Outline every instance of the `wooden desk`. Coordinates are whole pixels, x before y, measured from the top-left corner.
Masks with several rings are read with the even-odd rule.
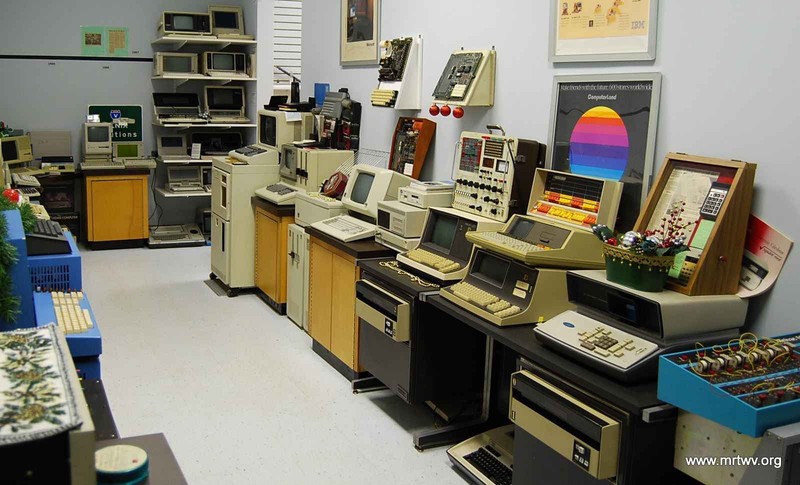
[[[330,364],[351,381],[359,377],[363,370],[358,361],[358,321],[355,311],[355,284],[361,276],[360,268],[356,265],[358,260],[394,255],[395,251],[376,243],[371,239],[345,243],[329,236],[311,227],[307,227],[306,232],[310,235],[309,320],[309,333],[313,340],[312,348]]]
[[[259,295],[270,307],[283,316],[286,312],[287,288],[287,254],[288,226],[294,223],[294,205],[278,205],[253,195],[251,203],[255,209],[255,261],[254,270],[255,284],[259,291]]]
[[[86,221],[86,239],[93,248],[128,247],[132,245],[141,245],[149,236],[149,207],[148,180],[149,170],[145,169],[103,170],[83,172],[84,182],[84,194]]]

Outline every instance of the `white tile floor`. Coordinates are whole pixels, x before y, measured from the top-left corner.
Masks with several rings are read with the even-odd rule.
[[[432,425],[432,414],[409,406],[387,391],[353,395],[346,380],[311,350],[311,339],[289,320],[276,314],[252,294],[231,299],[217,296],[203,283],[209,272],[210,247],[150,250],[82,251],[83,283],[103,335],[102,377],[117,426],[123,437],[164,432],[190,484],[320,484],[465,483],[451,467],[443,448],[418,453],[413,447],[410,431]]]

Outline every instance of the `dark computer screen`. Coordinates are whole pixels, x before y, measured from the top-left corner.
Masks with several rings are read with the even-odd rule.
[[[195,181],[199,181],[199,169],[196,167],[169,167],[168,173],[169,181],[172,182]]]
[[[194,30],[194,17],[190,15],[177,15],[173,15],[173,25],[175,30]]]
[[[109,136],[110,130],[105,126],[87,126],[87,141],[91,143],[101,143],[109,141]]]
[[[277,121],[274,116],[266,114],[259,114],[259,140],[261,144],[273,147],[276,147],[277,132],[276,134],[277,126]]]
[[[502,287],[508,270],[510,266],[509,262],[498,258],[488,253],[481,251],[476,254],[476,259],[471,273],[479,277],[485,281],[498,287]]]
[[[296,167],[295,154],[297,153],[293,147],[285,147],[282,152],[282,158],[281,162],[286,169],[293,171]]]
[[[185,73],[192,72],[192,58],[184,56],[172,56],[168,55],[163,58],[163,63],[164,71],[171,72],[176,72]]]
[[[526,219],[521,218],[517,218],[515,225],[511,229],[509,233],[512,237],[519,239],[525,240],[534,226],[534,222]]]
[[[183,137],[167,136],[161,136],[161,143],[162,147],[171,148],[179,148],[183,147]]]
[[[431,233],[429,242],[441,248],[443,252],[449,252],[453,242],[456,231],[457,223],[457,218],[444,214],[436,212],[431,214],[433,228]]]
[[[242,108],[244,102],[242,90],[238,89],[216,88],[208,88],[208,109],[223,110],[238,110]]]
[[[222,54],[219,53],[212,54],[212,70],[235,71],[235,66],[234,55],[226,53]]]
[[[352,192],[349,196],[350,200],[356,203],[365,204],[369,195],[374,179],[374,174],[363,172],[359,172],[353,186]]]
[[[15,161],[18,159],[18,155],[16,143],[14,140],[8,140],[0,142],[2,153],[2,160],[7,161]]]
[[[196,93],[153,93],[154,104],[158,107],[186,107],[188,108],[199,107],[199,99]]]
[[[218,11],[213,12],[214,18],[214,24],[216,28],[229,29],[238,29],[238,16],[236,12]]]
[[[137,144],[117,144],[117,156],[124,158],[133,158],[139,156],[139,148]]]

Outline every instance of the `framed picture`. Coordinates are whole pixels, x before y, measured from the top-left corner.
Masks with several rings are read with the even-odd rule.
[[[551,0],[549,58],[553,63],[570,62],[654,60],[656,53],[657,13],[658,0],[596,0],[582,1]]]
[[[366,65],[379,64],[379,48],[380,0],[341,0],[340,47],[340,65]]]
[[[627,231],[633,227],[640,209],[644,205],[651,181],[658,116],[661,77],[659,73],[557,76],[554,83],[548,139],[547,167],[556,170],[620,181],[624,184],[615,230]]]

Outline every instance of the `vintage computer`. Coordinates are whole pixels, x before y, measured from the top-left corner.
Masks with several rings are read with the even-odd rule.
[[[147,168],[149,169],[156,168],[155,160],[144,153],[144,146],[142,141],[119,141],[112,143],[112,152],[114,160],[123,162],[126,168]]]
[[[206,191],[203,184],[201,167],[195,165],[191,166],[177,165],[172,165],[167,167],[167,188],[172,192],[197,192]]]
[[[428,210],[406,204],[398,200],[378,201],[378,212],[376,226],[375,241],[400,252],[407,251],[418,246]]]
[[[233,87],[229,86],[204,86],[204,100],[210,123],[250,123],[250,121],[245,115],[245,92],[244,87],[240,86]]]
[[[153,61],[154,70],[153,72],[155,76],[170,76],[168,75],[183,76],[194,75],[199,73],[198,66],[198,54],[194,53],[162,52],[156,52]]]
[[[0,138],[0,160],[9,166],[28,163],[33,161],[31,139],[27,134],[21,136],[17,136]]]
[[[158,28],[160,35],[165,36],[178,36],[211,35],[211,16],[209,13],[191,12],[182,12],[166,11],[162,13]]]
[[[189,158],[187,145],[185,136],[180,134],[170,134],[168,135],[161,135],[157,136],[157,152],[159,157],[163,160],[186,160]]]
[[[164,126],[180,124],[207,124],[207,119],[201,116],[199,97],[196,93],[181,93],[155,92],[153,95],[153,102],[155,119]]]
[[[473,247],[472,243],[467,240],[466,234],[475,231],[485,231],[496,230],[502,227],[503,223],[448,207],[429,207],[419,244],[413,249],[397,255],[396,259],[402,265],[441,281],[449,281],[460,280],[465,277]]]
[[[125,169],[124,163],[120,160],[113,160],[113,154],[112,141],[113,127],[113,123],[91,122],[83,123],[83,162],[80,169],[85,170],[114,169]]]
[[[277,153],[276,158],[280,158],[280,148],[284,145],[304,138],[313,130],[313,115],[309,113],[289,113],[281,111],[265,110],[258,110],[257,143],[231,151],[230,156],[239,160],[246,161],[255,156],[262,156],[266,153],[273,152]],[[292,116],[298,116],[299,121],[291,121]]]
[[[592,232],[592,224],[604,224],[613,229],[617,216],[617,212],[622,191],[622,182],[551,170],[537,169],[529,199],[527,215],[513,215],[502,231],[478,232],[467,235],[468,239],[475,245],[518,260],[530,265],[566,268],[603,268],[602,244]]]
[[[293,144],[286,144],[281,147],[280,168],[281,181],[277,183],[256,190],[256,195],[279,205],[287,205],[294,204],[296,193],[301,192],[318,191],[326,179],[336,172],[341,165],[353,160],[355,153],[350,150],[336,150],[321,148],[312,148],[298,147]]]
[[[360,218],[349,215],[341,215],[312,224],[311,226],[344,242],[348,242],[371,237],[375,234],[375,221],[377,217],[377,205],[380,200],[396,200],[399,188],[410,184],[414,179],[388,169],[375,167],[361,164],[354,166],[346,186],[342,199],[342,204],[350,213],[357,214]]]
[[[211,24],[212,34],[222,39],[237,39],[250,40],[254,39],[254,35],[248,35],[244,33],[244,27],[243,12],[241,7],[231,6],[211,5],[208,9],[211,16]]]
[[[250,77],[248,74],[247,55],[243,53],[233,52],[217,52],[207,51],[202,54],[203,65],[202,68],[202,73],[207,76],[216,77],[240,77],[245,78]]]

